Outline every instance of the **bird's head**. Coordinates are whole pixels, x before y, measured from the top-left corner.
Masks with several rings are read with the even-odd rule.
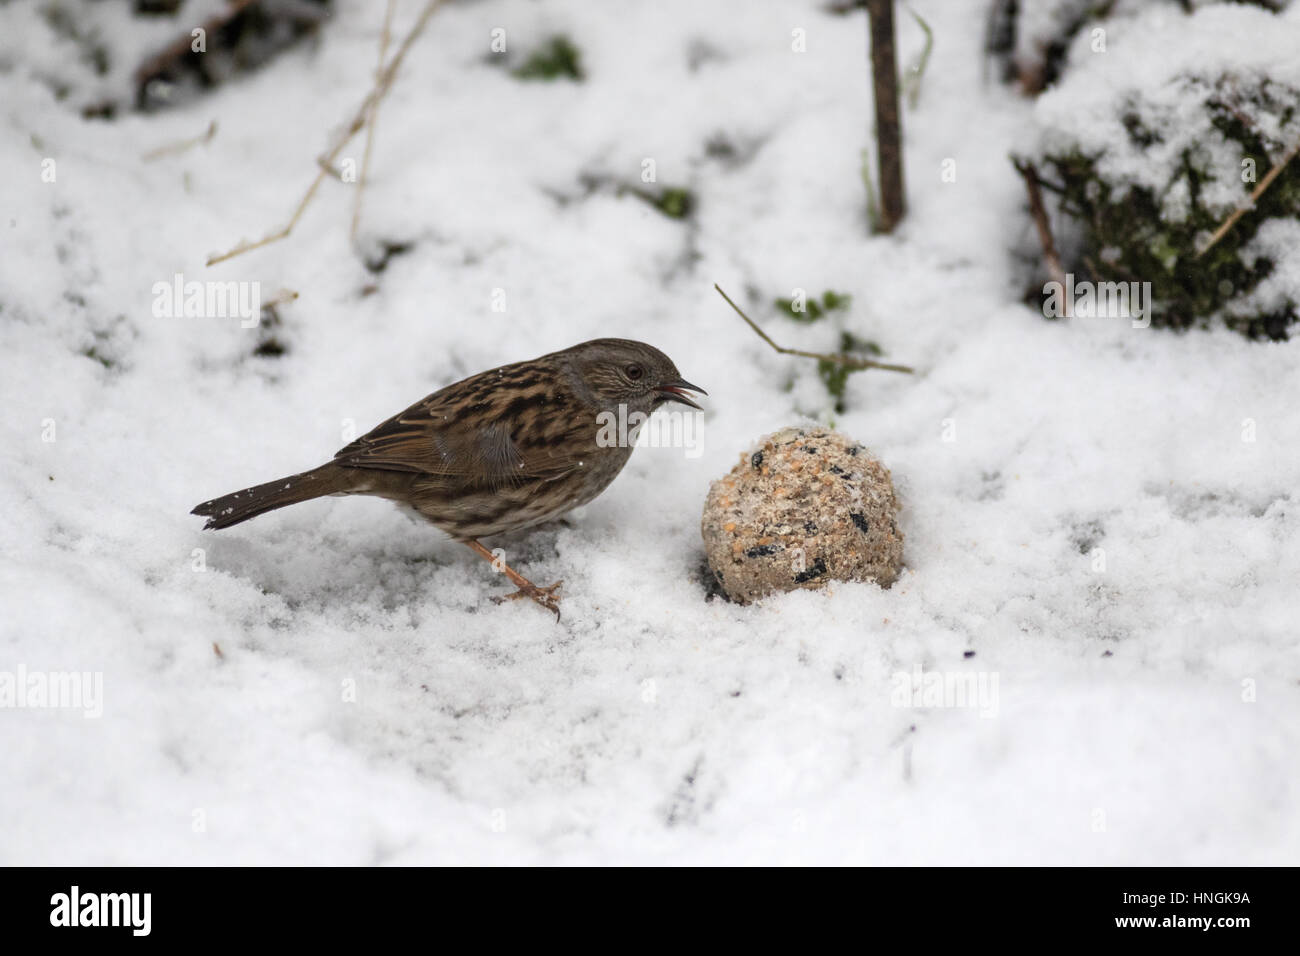
[[[669,357],[651,345],[631,340],[605,338],[583,343],[557,354],[565,357],[572,371],[589,393],[588,399],[602,410],[614,410],[620,405],[648,414],[663,404],[675,402],[699,409],[687,392],[706,394],[704,390],[684,380]]]

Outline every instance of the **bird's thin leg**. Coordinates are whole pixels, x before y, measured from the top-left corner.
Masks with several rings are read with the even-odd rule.
[[[501,561],[500,568],[519,590],[511,594],[494,600],[499,601],[527,597],[555,614],[558,622],[560,618],[558,599],[555,594],[563,582],[557,582],[547,587],[538,587]],[[477,539],[468,539],[461,542],[496,567],[498,563],[497,556],[487,549]]]

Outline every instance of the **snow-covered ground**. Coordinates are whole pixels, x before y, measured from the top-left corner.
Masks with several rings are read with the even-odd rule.
[[[1295,864],[1300,846],[1299,501],[1300,345],[1251,343],[1223,330],[1176,335],[1115,320],[1048,321],[1021,301],[1034,237],[1008,151],[1023,140],[1034,105],[993,80],[980,50],[986,5],[965,0],[915,0],[936,38],[918,104],[904,113],[910,215],[895,237],[868,237],[859,159],[871,136],[864,17],[833,17],[812,3],[499,1],[450,5],[435,14],[380,111],[360,239],[413,245],[372,274],[348,240],[353,186],[328,179],[291,238],[208,269],[205,257],[281,225],[374,76],[383,5],[344,3],[322,35],[178,110],[87,121],[49,90],[61,54],[27,4],[0,7],[0,173],[0,395],[1,399],[0,672],[102,672],[102,717],[49,707],[0,709],[0,863],[690,863],[721,862]],[[686,377],[709,390],[702,455],[643,447],[608,492],[563,524],[496,543],[535,581],[565,580],[562,623],[529,602],[491,603],[508,585],[484,562],[381,500],[324,498],[215,534],[187,513],[199,500],[319,464],[356,432],[468,373],[606,335],[645,339],[670,354]],[[707,489],[760,434],[830,410],[810,364],[770,353],[710,288],[716,280],[788,345],[832,347],[833,333],[778,318],[770,303],[798,288],[852,293],[849,326],[918,374],[858,373],[835,424],[884,459],[900,490],[907,571],[890,591],[856,583],[739,606],[706,597],[698,519]],[[153,286],[176,275],[298,291],[275,334],[286,354],[253,356],[268,332],[231,318],[155,317]],[[513,64],[551,33],[566,32],[581,49],[587,82],[521,83],[490,58],[491,30],[503,26]],[[898,673],[982,676],[986,707],[898,706]],[[636,184],[649,157],[660,185],[689,186],[699,205],[686,223],[590,178]],[[146,162],[150,149],[199,135],[216,120],[211,143]],[[919,54],[923,32],[900,11],[900,61]],[[419,4],[402,0],[396,33],[404,33]],[[360,163],[361,137],[341,154]]]

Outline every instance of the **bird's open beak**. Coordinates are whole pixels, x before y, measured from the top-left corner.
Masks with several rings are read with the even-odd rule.
[[[679,378],[656,386],[655,390],[666,400],[681,403],[697,409],[703,409],[685,393],[689,391],[698,393],[702,395],[708,395],[703,389]]]

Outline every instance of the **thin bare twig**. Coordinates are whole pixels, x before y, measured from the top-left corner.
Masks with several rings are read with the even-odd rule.
[[[715,283],[714,287],[724,299],[751,328],[757,334],[778,353],[818,359],[840,364],[853,369],[863,370],[873,368],[911,374],[915,371],[907,366],[877,362],[873,360],[842,354],[817,353],[784,347],[777,344]]]
[[[1300,141],[1283,156],[1277,164],[1272,167],[1252,192],[1247,202],[1226,218],[1203,247],[1196,254],[1194,259],[1200,259],[1224,237],[1243,216],[1254,209],[1258,201],[1282,171],[1300,152]]]
[[[272,297],[263,303],[263,307],[268,308],[290,303],[299,299],[299,292],[285,288],[281,288],[272,295]]]
[[[1058,282],[1063,290],[1066,286],[1066,275],[1057,251],[1042,196],[1036,169],[1033,163],[1013,160],[1014,166],[1025,180],[1031,214],[1036,225],[1045,261],[1054,281]],[[1068,317],[1070,313],[1070,303],[1063,298],[1063,315]]]
[[[428,0],[412,28],[405,37],[389,62],[380,73],[375,85],[362,102],[352,119],[331,149],[317,161],[320,169],[285,227],[255,242],[242,241],[235,247],[227,252],[210,257],[206,264],[210,266],[285,238],[292,232],[323,180],[333,168],[335,159],[352,137],[364,127],[373,107],[388,91],[404,58],[427,24],[432,15],[446,0]]]
[[[923,48],[915,65],[910,67],[902,84],[905,91],[909,108],[915,110],[918,104],[922,81],[932,52],[934,41],[933,31],[928,22],[908,5],[907,10],[922,30],[925,38]]]
[[[183,153],[196,146],[206,144],[213,139],[217,131],[217,123],[215,118],[204,133],[198,136],[158,147],[142,155],[142,162],[151,162],[167,155]]]
[[[349,238],[355,243],[360,219],[363,193],[367,183],[374,135],[379,105],[377,99],[371,109],[369,119],[367,124],[362,166],[354,198],[353,214]],[[381,37],[378,61],[376,69],[376,81],[379,81],[390,40],[391,22],[397,0],[388,0]]]
[[[325,156],[317,156],[316,163],[318,168],[328,176],[340,182],[345,182],[343,171],[336,166],[330,164]]]

